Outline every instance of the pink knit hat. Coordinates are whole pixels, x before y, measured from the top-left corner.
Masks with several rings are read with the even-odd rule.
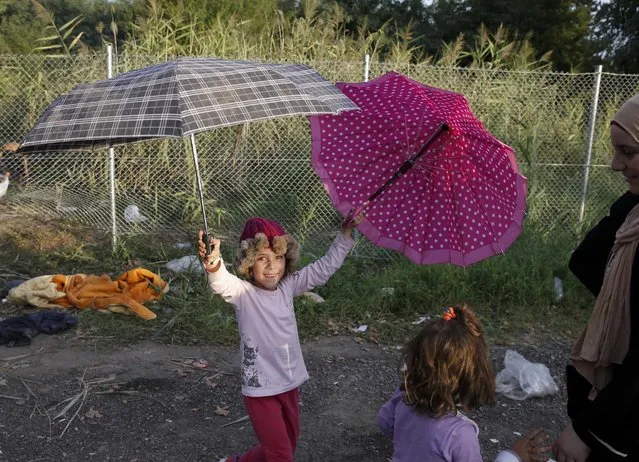
[[[271,244],[274,237],[286,235],[286,231],[278,222],[264,218],[258,217],[251,217],[245,223],[244,228],[240,237],[240,242],[250,238],[254,238],[259,233],[264,234]]]
[[[285,255],[286,261],[286,273],[293,273],[295,270],[295,265],[299,257],[299,244],[286,231],[278,222],[259,217],[252,217],[246,221],[240,237],[240,246],[234,264],[237,272],[241,275],[248,278],[260,250],[269,248],[278,255]]]

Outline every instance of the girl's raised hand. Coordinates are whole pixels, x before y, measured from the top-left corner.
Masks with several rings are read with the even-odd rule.
[[[346,217],[342,223],[342,232],[348,237],[350,237],[352,233],[352,229],[355,228],[361,224],[365,217],[364,211],[360,211],[356,216],[350,214]]]
[[[209,238],[211,249],[211,253],[207,255],[206,245],[203,239],[204,231],[199,229],[197,244],[198,242],[198,251],[199,257],[204,267],[207,272],[215,272],[219,267],[221,254],[220,253],[220,240],[212,237]]]
[[[548,455],[551,449],[549,437],[548,436],[543,429],[533,429],[514,443],[512,450],[520,457],[523,462],[544,462],[548,461]]]

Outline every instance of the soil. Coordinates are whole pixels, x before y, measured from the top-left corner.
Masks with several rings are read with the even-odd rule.
[[[239,353],[236,348],[203,346],[197,347],[147,343],[116,347],[110,339],[85,337],[81,330],[54,336],[39,335],[30,346],[12,348],[0,347],[0,461],[14,462],[41,461],[216,461],[223,456],[249,448],[256,441],[248,421],[231,423],[245,415],[240,392]],[[311,379],[300,389],[302,431],[296,461],[390,461],[392,444],[377,429],[376,412],[397,386],[398,351],[395,346],[360,344],[347,335],[319,338],[302,346]],[[562,371],[570,346],[566,340],[509,345],[532,361],[547,364],[561,391],[553,396],[515,401],[499,395],[497,405],[469,414],[479,425],[484,459],[492,461],[499,450],[510,447],[517,437],[533,427],[544,427],[554,439],[567,423]],[[494,346],[491,353],[496,372],[502,369],[505,346]]]

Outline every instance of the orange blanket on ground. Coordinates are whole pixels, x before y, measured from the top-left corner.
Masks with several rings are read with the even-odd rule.
[[[120,312],[130,312],[145,320],[155,319],[157,315],[144,306],[143,303],[161,299],[164,293],[168,292],[168,284],[158,275],[142,267],[127,271],[114,281],[107,275],[99,276],[80,274],[68,276],[59,274],[54,275],[51,282],[56,284],[58,291],[65,292],[65,296],[52,301],[56,305],[64,307],[74,307],[82,309],[90,308]],[[125,307],[124,311],[119,307]]]

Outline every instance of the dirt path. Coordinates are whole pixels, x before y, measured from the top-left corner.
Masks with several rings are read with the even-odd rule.
[[[148,343],[113,349],[100,340],[81,339],[69,334],[55,337],[38,336],[30,347],[16,348],[0,347],[0,461],[14,462],[41,461],[215,461],[231,452],[246,449],[255,442],[250,425],[245,421],[225,427],[221,426],[244,416],[240,393],[237,351],[232,348],[174,346]],[[302,433],[296,461],[388,461],[392,448],[375,426],[377,410],[397,385],[398,352],[393,348],[355,343],[351,337],[331,337],[305,344],[303,348],[311,379],[301,390]],[[566,421],[563,388],[560,394],[548,398],[515,402],[499,396],[499,404],[470,416],[478,423],[486,460],[492,460],[497,451],[511,444],[516,437],[513,432],[523,433],[532,426],[543,426],[555,437]],[[545,363],[561,386],[564,359],[569,351],[567,342],[547,342],[542,349],[528,344],[514,347],[529,359]],[[495,347],[493,351],[495,369],[502,369],[505,348]],[[204,369],[188,363],[198,359],[205,359],[209,366]],[[228,416],[216,415],[216,406],[228,412]]]

